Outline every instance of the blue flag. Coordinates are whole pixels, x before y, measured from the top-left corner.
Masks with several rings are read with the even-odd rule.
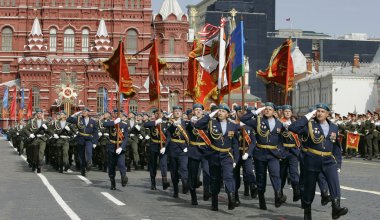
[[[122,105],[123,101],[123,93],[120,93],[120,105]]]
[[[23,109],[24,109],[24,103],[25,105],[24,100],[24,88],[22,88],[21,91],[21,99],[20,108]]]
[[[3,107],[4,109],[8,109],[8,87],[6,87],[3,98]]]
[[[244,74],[244,46],[245,40],[244,35],[243,22],[242,20],[239,24],[231,34],[231,38],[232,52],[234,55],[232,62],[232,82],[237,82]]]
[[[103,89],[103,109],[105,111],[103,112],[108,111],[108,94],[106,89]]]

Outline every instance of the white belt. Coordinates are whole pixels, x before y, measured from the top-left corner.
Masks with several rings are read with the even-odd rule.
[[[66,139],[71,138],[69,136],[61,135],[60,138]]]
[[[39,137],[43,137],[45,135],[38,134],[35,136]]]
[[[109,134],[110,133],[104,133],[103,136],[107,136],[108,138]]]

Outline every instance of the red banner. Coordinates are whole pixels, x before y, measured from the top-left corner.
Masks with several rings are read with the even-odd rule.
[[[31,88],[29,91],[29,100],[27,109],[27,113],[26,118],[29,119],[32,117],[33,105],[33,93]]]
[[[148,64],[149,72],[149,97],[151,102],[152,102],[158,99],[160,94],[160,90],[159,71],[159,61],[157,49],[156,44],[156,40],[154,40],[151,50],[149,58],[149,66]]]
[[[117,83],[119,88],[119,92],[124,94],[126,98],[133,97],[136,93],[132,83],[132,80],[129,74],[128,67],[124,53],[124,45],[122,41],[120,41],[118,47],[114,53],[111,58],[104,62],[103,63],[107,72],[109,73],[111,78]]]
[[[347,132],[347,134],[346,147],[349,148],[353,149],[358,150],[358,148],[360,140],[360,136],[361,135],[350,132]]]
[[[114,94],[111,90],[110,94],[111,92],[110,97],[110,101],[108,105],[109,105],[108,108],[108,110],[112,112],[113,110],[114,95]]]
[[[10,119],[16,119],[16,114],[17,98],[17,91],[16,86],[13,91],[13,95],[11,104],[10,109]]]

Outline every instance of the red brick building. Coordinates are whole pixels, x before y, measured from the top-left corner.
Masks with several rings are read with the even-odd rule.
[[[168,64],[168,68],[161,72],[162,94],[161,105],[165,110],[174,105],[180,105],[186,108],[191,107],[193,101],[184,95],[187,73],[187,57],[191,43],[188,43],[188,31],[189,27],[187,15],[183,13],[176,0],[165,0],[158,15],[153,15],[151,4],[151,0],[114,0],[110,1],[100,0],[78,0],[74,1],[62,0],[29,1],[25,0],[5,0],[0,2],[0,83],[20,79],[21,86],[25,91],[25,107],[28,103],[29,92],[33,91],[33,108],[43,108],[46,114],[52,114],[60,109],[72,112],[86,105],[95,112],[103,112],[105,108],[103,100],[104,94],[116,93],[115,85],[106,74],[101,62],[111,56],[120,39],[124,39],[127,58],[141,49],[151,41],[155,27],[157,37],[160,43],[159,54]],[[138,89],[138,95],[128,102],[130,110],[148,111],[155,105],[149,104],[147,86],[149,50],[128,61],[129,70],[135,85]],[[0,86],[0,95],[2,100],[5,87]],[[7,117],[1,119],[3,125]],[[12,96],[9,92],[9,104]]]

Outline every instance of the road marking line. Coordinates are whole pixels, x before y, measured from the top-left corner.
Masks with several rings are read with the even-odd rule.
[[[106,192],[101,192],[102,196],[103,195],[108,199],[114,203],[119,206],[123,206],[126,205],[126,204],[117,199],[110,194]]]
[[[79,175],[77,175],[77,177],[85,182],[86,184],[91,185],[92,183],[90,180],[83,176]]]
[[[44,175],[40,173],[37,173],[37,176],[39,176],[43,183],[47,188],[56,201],[60,206],[66,213],[69,217],[70,219],[75,220],[80,220],[79,216],[71,209],[58,193],[53,186],[52,186]],[[23,155],[19,156],[26,162],[27,160],[25,156]],[[13,149],[13,145],[9,140],[9,143]],[[17,151],[17,149],[15,149],[13,150]]]
[[[354,191],[368,193],[378,195],[380,195],[380,192],[376,191],[372,191],[368,190],[358,189],[350,187],[345,186],[341,186],[341,190],[342,189],[350,191]]]
[[[376,166],[380,165],[379,163],[368,163],[362,162],[348,161],[344,160],[343,164],[344,163],[353,163],[357,164],[370,165]]]

